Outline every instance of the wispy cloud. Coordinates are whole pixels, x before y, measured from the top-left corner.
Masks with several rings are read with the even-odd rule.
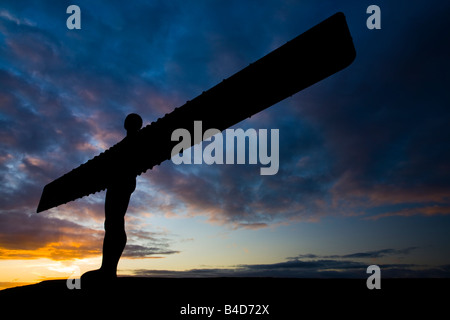
[[[182,271],[160,270],[150,270],[142,269],[134,270],[130,273],[136,276],[192,278],[217,277],[272,277],[295,278],[368,278],[367,269],[369,264],[358,261],[348,260],[321,259],[308,261],[294,260],[270,264],[253,264],[241,265],[230,268],[211,268],[193,269]],[[450,269],[448,265],[434,267],[420,266],[412,264],[380,264],[383,278],[411,278],[436,277],[446,278],[450,276]]]
[[[18,211],[12,211],[0,214],[0,259],[27,259],[48,258],[54,260],[69,260],[97,256],[101,255],[101,251],[103,239],[103,230],[96,229],[72,222],[67,219],[54,218],[49,215],[41,214],[28,215]],[[163,257],[167,255],[178,253],[178,251],[171,249],[171,241],[161,233],[141,231],[129,233],[129,243],[124,253],[124,257],[131,258]]]
[[[299,254],[299,256],[287,258],[290,260],[306,259],[323,258],[330,258],[335,259],[339,258],[344,259],[350,258],[351,259],[360,259],[375,258],[379,258],[389,256],[405,256],[410,254],[410,253],[415,250],[419,247],[410,247],[402,249],[391,249],[393,248],[377,250],[373,251],[359,252],[349,254],[339,255],[327,255],[305,254]]]
[[[26,18],[21,19],[16,16],[15,16],[8,11],[3,9],[4,10],[0,10],[0,18],[2,18],[6,20],[14,23],[17,25],[22,25],[35,26],[36,24],[28,19]]]
[[[367,277],[367,267],[373,263],[373,258],[396,257],[396,258],[409,255],[418,248],[410,247],[401,249],[383,249],[371,251],[337,255],[301,254],[295,257],[289,257],[283,262],[264,264],[245,264],[222,268],[206,268],[181,271],[157,270],[134,270],[133,274],[139,276],[184,277],[263,277],[267,276],[274,277],[345,278],[362,278]],[[385,263],[380,260],[378,264],[381,268],[383,273],[383,277],[422,277],[428,274],[434,277],[448,277],[450,268],[446,265],[432,268],[415,264],[403,263]]]

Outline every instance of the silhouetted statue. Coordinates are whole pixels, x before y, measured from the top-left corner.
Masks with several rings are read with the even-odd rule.
[[[135,175],[139,175],[173,156],[173,148],[180,142],[171,140],[174,129],[185,128],[194,137],[193,144],[201,142],[195,140],[195,121],[202,121],[203,130],[214,128],[222,131],[290,96],[339,71],[350,65],[357,54],[343,13],[337,13],[228,78],[176,109],[141,129],[135,139],[123,140],[97,156],[48,184],[44,188],[37,210],[40,212],[106,189],[110,183],[111,172],[117,172],[119,166],[117,159],[124,150],[131,150],[132,155],[128,162]],[[131,141],[135,145],[132,151],[129,147]],[[202,135],[202,140],[210,136]]]
[[[37,210],[40,212],[106,189],[105,212],[106,217],[102,267],[98,270],[89,272],[83,275],[83,279],[113,279],[116,275],[117,264],[126,243],[126,236],[124,228],[124,218],[131,195],[135,188],[135,177],[174,156],[174,147],[180,142],[172,140],[172,134],[176,129],[185,128],[194,138],[192,145],[202,142],[195,138],[195,121],[202,121],[203,130],[214,128],[222,131],[316,83],[349,66],[357,54],[343,13],[337,13],[300,35],[176,109],[141,129],[142,119],[137,115],[129,115],[125,122],[127,137],[99,155],[53,181],[45,185]],[[205,134],[201,134],[200,139],[210,138]]]
[[[110,281],[116,279],[117,267],[118,263],[126,244],[127,239],[125,229],[125,215],[127,210],[131,195],[134,191],[136,186],[136,176],[133,172],[127,165],[127,157],[130,154],[126,151],[122,153],[122,158],[123,167],[117,172],[111,173],[113,176],[109,185],[108,184],[105,200],[105,235],[103,245],[103,255],[101,268],[97,270],[87,272],[82,277],[82,284],[87,282]],[[139,115],[132,113],[127,116],[124,123],[124,127],[127,131],[127,135],[124,141],[134,138],[142,126],[142,119]]]

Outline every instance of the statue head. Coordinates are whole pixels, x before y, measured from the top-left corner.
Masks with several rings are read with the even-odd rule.
[[[135,113],[130,113],[126,118],[124,122],[124,127],[127,131],[127,135],[136,133],[137,131],[141,129],[143,122],[142,118],[137,114]]]

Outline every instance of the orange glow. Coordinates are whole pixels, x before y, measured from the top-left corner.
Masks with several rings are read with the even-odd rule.
[[[8,249],[0,248],[0,260],[11,259],[29,259],[48,258],[54,260],[65,260],[78,259],[96,256],[101,254],[101,245],[98,243],[94,243],[88,244],[80,242],[75,242],[71,241],[66,243],[62,242],[57,242],[47,243],[44,247],[34,250],[12,249]]]

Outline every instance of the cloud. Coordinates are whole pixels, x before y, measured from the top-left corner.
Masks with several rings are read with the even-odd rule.
[[[28,215],[19,211],[12,211],[0,213],[0,259],[27,259],[48,258],[54,260],[70,260],[101,255],[101,251],[104,234],[103,230],[91,228],[70,221],[52,217],[43,213]],[[179,252],[169,248],[171,243],[163,234],[143,231],[130,231],[129,240],[123,256],[129,258],[144,258],[156,255],[161,257]]]
[[[306,129],[293,130],[299,124],[293,121],[283,120],[280,130],[283,134],[280,139],[287,142],[280,150],[288,155],[281,157],[283,165],[278,175],[262,177],[259,173],[260,164],[256,165],[182,165],[176,166],[169,162],[155,168],[142,177],[156,189],[164,191],[166,202],[182,210],[181,206],[191,215],[203,215],[207,217],[209,222],[228,225],[234,228],[242,228],[253,229],[262,228],[293,220],[312,221],[325,210],[323,199],[327,189],[323,184],[330,183],[324,168],[320,165],[316,168],[307,168],[308,172],[302,172],[303,168],[297,165],[298,159],[304,157],[311,150],[321,158],[320,163],[325,165],[324,160],[325,155],[319,152],[320,144],[314,144],[314,136],[308,133]],[[287,171],[289,164],[294,165]],[[296,143],[298,147],[293,148]]]
[[[34,26],[35,24],[27,19],[28,18],[20,19],[12,14],[6,10],[0,10],[0,18],[6,19],[6,20],[14,23],[17,25],[23,25]]]
[[[102,234],[97,230],[86,228],[71,222],[55,218],[47,217],[43,215],[28,215],[15,210],[9,212],[0,214],[0,259],[29,259],[45,257],[56,260],[72,259],[94,255],[98,255],[101,251],[101,240]]]
[[[148,247],[137,245],[127,244],[127,245],[123,253],[122,257],[127,258],[137,259],[148,258],[161,258],[161,255],[170,255],[175,254],[181,252],[179,251],[169,250],[167,244],[163,247]]]
[[[127,229],[131,229],[127,233],[128,241],[123,254],[123,257],[135,259],[146,258],[162,258],[165,256],[180,253],[180,251],[172,249],[173,242],[171,239],[172,235],[167,231],[161,231],[157,232],[153,231],[147,231],[142,224],[142,219],[138,217],[134,218],[127,217]],[[131,222],[132,219],[136,219],[138,221]]]
[[[352,261],[324,260],[302,261],[300,260],[293,260],[272,264],[248,265],[239,266],[252,270],[276,270],[280,269],[297,270],[295,269],[304,270],[315,270],[319,271],[323,270],[336,269],[344,270],[351,269],[360,269],[364,267],[364,264],[357,262]]]
[[[414,208],[404,208],[399,210],[395,210],[380,214],[374,215],[367,217],[367,219],[372,220],[376,220],[380,218],[390,217],[393,216],[397,216],[408,217],[417,215],[428,216],[446,215],[450,215],[450,206],[444,205],[438,205],[437,204],[430,206],[426,206]]]
[[[388,256],[405,256],[410,254],[410,253],[415,250],[419,247],[409,247],[402,249],[393,249],[391,248],[372,251],[360,252],[342,255],[327,255],[305,254],[301,254],[296,257],[292,257],[288,258],[289,260],[308,259],[320,258],[345,259],[349,258],[352,259],[380,258]]]
[[[418,247],[409,247],[400,249],[392,249],[392,248],[338,255],[301,254],[295,257],[287,257],[286,261],[266,264],[244,264],[220,268],[200,268],[181,271],[163,270],[150,270],[142,269],[134,270],[130,273],[136,276],[193,278],[200,277],[276,277],[309,278],[368,278],[367,271],[368,266],[374,264],[374,259],[389,257],[403,257],[411,254]],[[411,263],[388,263],[378,259],[375,263],[382,269],[382,278],[445,278],[450,276],[450,269],[449,265],[431,266]]]
[[[132,275],[150,277],[200,278],[209,277],[270,277],[293,278],[368,278],[367,268],[370,264],[347,260],[341,261],[326,259],[328,260],[299,261],[290,261],[271,264],[256,265],[240,265],[233,268],[213,268],[193,269],[182,271],[137,269],[132,271]],[[421,267],[411,264],[379,264],[383,278],[445,278],[449,277],[449,265],[444,265],[430,268],[428,267]]]

